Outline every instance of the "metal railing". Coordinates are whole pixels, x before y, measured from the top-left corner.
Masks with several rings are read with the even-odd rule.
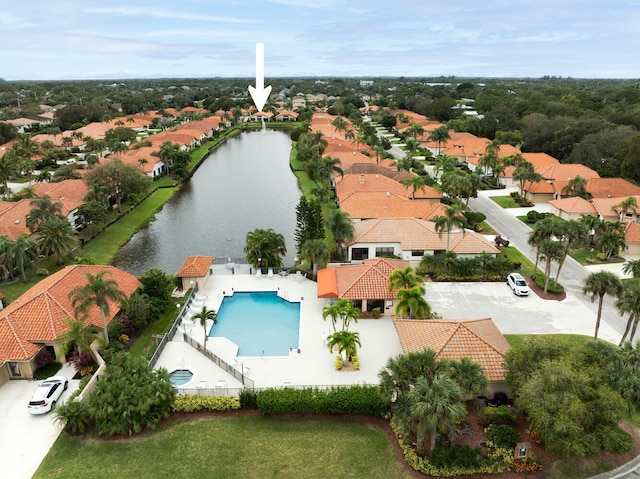
[[[252,379],[248,378],[240,371],[207,349],[206,349],[197,341],[185,333],[183,333],[185,343],[186,343],[204,355],[218,366],[243,384],[247,388],[254,388],[254,382]]]

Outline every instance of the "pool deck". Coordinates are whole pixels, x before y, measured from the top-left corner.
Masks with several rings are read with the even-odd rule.
[[[364,319],[351,323],[349,330],[359,332],[362,345],[357,351],[362,368],[358,371],[335,371],[335,353],[330,353],[325,341],[326,336],[332,332],[331,321],[322,319],[322,309],[330,300],[317,298],[317,286],[315,282],[295,275],[282,276],[275,274],[270,277],[264,273],[261,277],[250,275],[247,265],[235,265],[235,275],[223,266],[214,266],[214,273],[204,284],[200,284],[199,295],[207,295],[204,305],[217,311],[224,295],[236,291],[278,291],[279,295],[292,301],[301,301],[301,307],[299,351],[293,350],[285,357],[241,357],[238,363],[235,356],[237,349],[229,340],[221,338],[208,338],[206,348],[253,380],[255,388],[290,386],[321,386],[378,383],[377,374],[390,358],[403,352],[391,316],[384,316],[379,319]],[[193,379],[179,390],[192,393],[199,388],[215,394],[234,394],[243,384],[184,341],[185,334],[202,344],[204,343],[204,331],[201,325],[189,325],[180,327],[178,333],[166,346],[156,365],[170,370],[188,368],[194,373]]]

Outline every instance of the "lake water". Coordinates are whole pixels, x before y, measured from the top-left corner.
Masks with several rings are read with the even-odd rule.
[[[247,233],[257,228],[271,228],[285,237],[287,252],[284,266],[293,266],[295,256],[294,234],[296,222],[295,210],[300,197],[297,181],[289,166],[291,141],[288,135],[279,131],[268,130],[245,133],[230,139],[203,162],[193,176],[164,206],[150,225],[136,233],[121,250],[114,262],[115,266],[136,275],[144,274],[149,268],[158,267],[168,274],[174,274],[189,255],[212,255],[219,259],[233,258],[237,262],[245,262],[244,246]]]

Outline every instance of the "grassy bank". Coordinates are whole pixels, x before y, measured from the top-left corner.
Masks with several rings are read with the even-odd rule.
[[[94,479],[120,477],[151,478],[198,477],[234,479],[306,477],[311,478],[411,478],[396,458],[391,441],[384,431],[354,420],[340,419],[287,419],[256,417],[215,417],[168,424],[144,436],[114,441],[61,435],[34,475],[34,479],[48,478],[89,477]]]

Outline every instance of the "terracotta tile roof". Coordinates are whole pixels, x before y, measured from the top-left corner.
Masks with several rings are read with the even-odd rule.
[[[139,168],[146,174],[151,173],[154,169],[156,164],[162,161],[157,155],[153,155],[152,153],[156,153],[160,150],[158,146],[152,146],[150,147],[143,147],[135,149],[131,149],[120,157],[123,163],[129,165]],[[148,160],[145,164],[141,166],[139,160],[143,159]]]
[[[400,196],[411,198],[413,191],[412,187],[408,187],[384,175],[364,174],[357,175],[353,174],[346,174],[343,178],[336,177],[336,192],[340,202],[355,191],[389,191]],[[438,199],[442,198],[441,193],[429,186],[424,186],[424,189],[418,189],[415,194],[415,199]]]
[[[540,166],[539,167],[552,165],[561,163],[557,159],[545,153],[539,152],[534,152],[524,153],[524,152],[520,154],[525,160],[534,165],[534,167]]]
[[[394,319],[394,323],[404,352],[422,351],[425,347],[436,351],[438,359],[452,359],[459,360],[464,357],[470,358],[483,367],[490,381],[504,381],[504,370],[502,366],[505,353],[511,349],[509,344],[490,318],[470,320],[428,320]]]
[[[379,164],[366,162],[367,163],[354,163],[342,168],[345,175],[350,174],[368,174],[373,175],[377,174],[386,176],[399,182],[409,179],[415,175],[405,170],[398,171],[397,169],[388,168]]]
[[[53,201],[68,200],[83,202],[84,197],[88,191],[88,187],[85,181],[81,179],[69,179],[58,182],[50,183],[38,182],[33,185],[33,190],[36,196],[41,197],[48,195]]]
[[[189,256],[182,265],[175,275],[177,277],[202,277],[206,275],[214,260],[214,256]]]
[[[625,225],[625,243],[640,243],[640,225],[634,222],[626,222]]]
[[[388,277],[394,269],[403,269],[410,265],[408,261],[384,258],[367,259],[361,264],[346,265],[333,268],[327,268],[318,272],[318,292],[325,295],[318,297],[336,297],[340,299],[393,299],[396,295],[397,289],[389,291],[389,282]],[[334,290],[338,295],[333,295]]]
[[[619,203],[626,198],[592,198],[591,202],[595,208],[598,214],[603,217],[619,216],[619,212],[618,214],[613,207]]]
[[[412,218],[426,218],[433,214],[434,210],[438,205],[432,205],[427,202],[415,201],[409,199],[391,192],[377,191],[379,192],[354,192],[344,198],[340,203],[340,208],[348,213],[352,219],[391,218],[399,218],[403,217]]]
[[[347,244],[347,246],[362,243],[400,243],[402,251],[441,251],[446,249],[446,234],[439,236],[435,229],[435,224],[431,221],[414,218],[381,218],[361,221],[354,223],[354,236]],[[499,249],[492,243],[479,234],[473,232],[459,233],[452,232],[450,236],[450,249],[458,254],[479,254],[485,252],[492,254],[499,254]]]
[[[580,197],[569,197],[550,201],[548,203],[561,211],[569,213],[580,214],[588,214],[593,215],[597,214],[597,210],[591,202]]]
[[[624,197],[640,195],[640,186],[634,184],[629,181],[622,178],[593,178],[588,180],[586,187],[587,192],[594,198],[603,198],[615,196],[618,197]]]
[[[554,192],[561,193],[564,187],[568,184],[569,180],[574,178],[578,175],[586,180],[594,178],[599,178],[599,174],[585,165],[579,164],[562,164],[554,164],[536,167],[535,171],[541,174],[551,187]],[[549,192],[549,187],[541,184],[546,182],[534,183],[529,191],[535,193]]]
[[[0,324],[5,323],[0,329],[0,351],[11,351],[19,356],[6,357],[10,360],[28,360],[33,356],[34,350],[24,345],[29,342],[35,343],[55,340],[67,329],[63,319],[74,317],[74,311],[68,296],[71,290],[77,286],[86,284],[85,272],[95,275],[104,270],[109,271],[108,278],[116,281],[120,290],[128,297],[140,286],[139,280],[133,275],[112,266],[90,265],[72,265],[64,268],[39,282],[0,312]],[[93,306],[88,312],[85,324],[102,328],[102,323],[99,309]],[[120,309],[116,304],[110,304],[110,315],[105,319],[108,325]]]

